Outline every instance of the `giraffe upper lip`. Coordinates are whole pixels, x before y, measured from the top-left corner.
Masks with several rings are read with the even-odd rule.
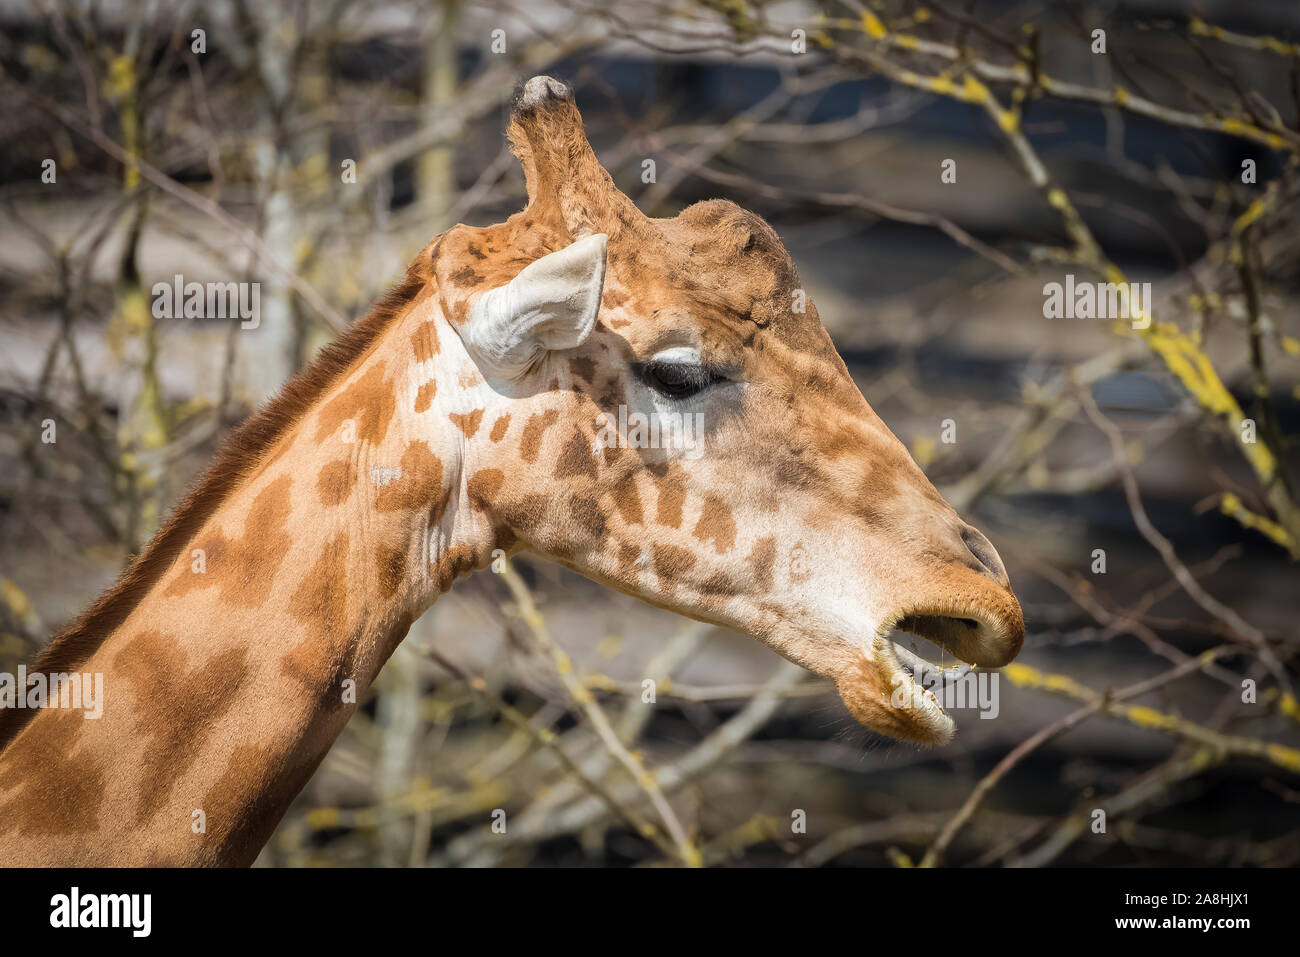
[[[909,614],[900,618],[895,625],[898,630],[932,641],[962,662],[987,667],[999,667],[1011,661],[1019,651],[1023,638],[1023,625],[1018,615],[1013,620],[923,612]]]
[[[961,661],[985,667],[1001,667],[1015,658],[1023,643],[1024,631],[1023,614],[1012,590],[975,573],[963,569],[934,596],[921,597],[901,610],[887,625],[935,642]]]

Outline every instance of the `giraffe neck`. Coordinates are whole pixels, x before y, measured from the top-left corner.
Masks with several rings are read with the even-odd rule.
[[[267,449],[121,623],[77,670],[104,676],[103,717],[88,721],[80,711],[43,709],[0,755],[0,862],[108,864],[245,864],[252,860],[355,710],[366,688],[417,617],[456,577],[488,562],[501,537],[470,500],[464,457],[485,416],[484,385],[426,285],[364,354]]]

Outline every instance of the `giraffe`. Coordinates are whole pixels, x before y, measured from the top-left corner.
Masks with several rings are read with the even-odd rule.
[[[27,865],[249,865],[356,709],[356,701],[421,613],[458,578],[523,549],[655,605],[750,634],[790,660],[832,680],[852,717],[883,735],[927,744],[948,741],[954,724],[932,695],[919,691],[888,635],[896,626],[933,640],[965,662],[996,667],[1015,658],[1024,637],[1021,611],[995,547],[947,504],[853,383],[776,233],[759,217],[725,200],[702,201],[667,219],[646,218],[597,162],[569,87],[546,76],[523,85],[506,132],[526,177],[527,207],[497,226],[453,226],[420,251],[395,289],[237,431],[120,580],[45,649],[36,670],[104,675],[103,716],[93,721],[70,709],[7,710],[0,730],[0,863]],[[649,441],[623,423],[654,418],[672,440],[684,420],[699,423],[693,442]]]

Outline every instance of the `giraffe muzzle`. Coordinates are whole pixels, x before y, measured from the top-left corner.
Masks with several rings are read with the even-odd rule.
[[[1023,615],[1018,601],[1010,589],[989,577],[965,568],[959,568],[952,571],[936,595],[908,605],[896,619],[894,627],[935,643],[961,661],[983,667],[1000,667],[1012,661],[1020,651],[1024,636]]]
[[[927,744],[941,744],[952,738],[955,723],[943,707],[949,682],[975,682],[974,668],[998,668],[1016,658],[1024,639],[1023,615],[1001,560],[985,536],[965,525],[958,536],[968,552],[954,557],[952,564],[905,589],[909,600],[881,625],[867,652],[836,679],[840,695],[857,721],[890,737]],[[929,661],[903,646],[900,631],[931,641],[957,660],[947,667]]]

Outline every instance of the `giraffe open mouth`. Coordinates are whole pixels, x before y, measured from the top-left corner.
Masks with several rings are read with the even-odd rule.
[[[898,622],[893,632],[886,635],[886,644],[893,657],[895,684],[900,676],[906,676],[917,691],[942,712],[942,691],[947,684],[961,679],[971,672],[975,665],[959,660],[954,664],[937,663],[919,653],[913,641],[910,649],[900,642],[898,632],[904,632],[911,636],[923,637],[935,644],[943,651],[948,651],[948,645],[938,635],[947,636],[957,629],[978,630],[980,623],[973,619],[938,616],[906,616]],[[940,694],[937,698],[933,692],[940,689]]]
[[[982,624],[975,618],[925,614],[907,615],[900,619],[896,627],[901,630],[933,641],[947,648],[951,644],[959,644],[978,631]]]
[[[890,704],[905,730],[898,735],[930,743],[946,741],[954,732],[954,722],[947,709],[957,700],[965,708],[967,688],[957,686],[977,680],[972,674],[976,666],[1000,666],[1017,654],[1024,633],[1020,617],[1001,608],[960,607],[958,602],[944,601],[936,605],[910,609],[884,626],[876,643],[878,662],[887,686]],[[939,662],[946,653],[957,660],[939,664],[918,652],[909,635],[931,642],[940,650]]]
[[[901,667],[914,679],[935,677],[945,681],[959,679],[972,670],[976,665],[960,661],[951,665],[934,662],[918,653],[915,648],[909,649],[893,638],[890,638],[894,653]],[[901,623],[898,628],[911,634],[916,633]],[[973,622],[971,627],[978,627]]]
[[[946,717],[943,705],[945,698],[943,690],[950,682],[959,681],[976,666],[968,662],[950,658],[946,661],[943,653],[948,651],[948,644],[938,636],[946,637],[958,629],[976,630],[980,624],[972,619],[958,619],[941,616],[908,616],[898,622],[894,630],[886,635],[885,644],[892,659],[894,684],[896,689],[904,684],[919,699],[912,702],[929,710],[931,706]],[[925,638],[938,648],[939,656],[923,652],[917,647],[916,637]],[[905,700],[896,703],[905,704]]]
[[[930,641],[960,661],[986,667],[999,667],[1013,659],[1019,650],[1023,639],[1023,620],[1018,604],[1008,591],[1005,596],[996,593],[976,602],[949,600],[906,610],[896,618],[890,627]]]

